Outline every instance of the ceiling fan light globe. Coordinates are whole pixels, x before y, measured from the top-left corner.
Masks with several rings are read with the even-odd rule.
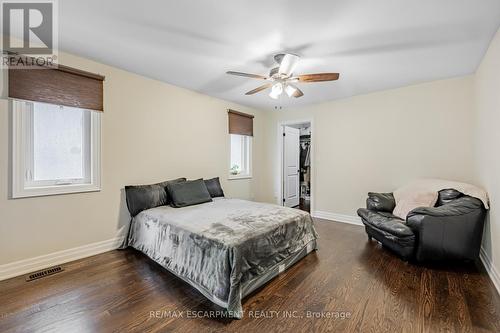
[[[281,83],[277,83],[273,85],[272,90],[276,92],[277,94],[281,94],[283,91],[283,85]]]
[[[274,99],[278,99],[279,95],[279,94],[272,93],[274,92],[272,90],[269,94],[270,97]]]
[[[277,83],[273,85],[271,91],[269,95],[271,98],[276,99],[283,93],[283,86],[281,83]]]
[[[288,97],[292,97],[296,92],[297,90],[298,89],[290,85],[287,85],[285,89],[286,93],[287,93]]]

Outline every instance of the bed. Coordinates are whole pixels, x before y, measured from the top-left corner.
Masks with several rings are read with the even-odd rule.
[[[314,228],[312,219],[308,213],[295,209],[269,204],[236,199],[216,198],[211,202],[182,208],[162,206],[145,210],[136,215],[131,222],[129,235],[124,245],[132,247],[142,252],[166,269],[194,287],[211,301],[227,310],[229,317],[241,318],[243,313],[241,303],[243,298],[317,248],[316,240],[318,236]]]

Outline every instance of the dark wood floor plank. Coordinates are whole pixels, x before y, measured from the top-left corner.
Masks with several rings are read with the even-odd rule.
[[[463,292],[461,285],[462,274],[453,272],[447,273],[448,285],[448,291],[450,296],[449,301],[447,305],[448,309],[447,313],[456,313],[455,319],[453,322],[454,317],[450,315],[448,317],[449,324],[457,331],[461,329],[465,332],[472,332],[472,324],[467,303],[465,298]]]
[[[462,290],[462,294],[465,300],[472,323],[472,325],[475,329],[479,329],[479,328],[485,332],[492,331],[500,332],[500,321],[497,319],[500,315],[500,309],[497,305],[497,297],[493,283],[489,279],[485,278],[484,268],[482,266],[480,271],[475,271],[467,272],[459,281]],[[477,304],[481,304],[481,308],[478,312]]]
[[[446,332],[500,332],[500,298],[481,264],[417,265],[403,261],[374,241],[368,241],[362,227],[316,220],[317,229],[320,235],[319,250],[310,254],[243,301],[245,316],[241,321],[224,318],[187,318],[187,311],[223,311],[194,289],[137,251],[133,250],[113,251],[65,264],[65,272],[27,283],[20,277],[0,282],[0,332],[242,332]],[[307,317],[308,312],[319,316],[350,315],[347,319]],[[156,311],[164,316],[150,315]]]

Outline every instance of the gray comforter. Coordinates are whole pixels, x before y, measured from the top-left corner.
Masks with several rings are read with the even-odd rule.
[[[274,269],[284,260],[296,254],[307,246],[316,246],[317,235],[310,215],[299,210],[273,205],[242,200],[221,198],[208,203],[182,208],[163,206],[143,211],[133,218],[127,244],[142,252],[167,269],[190,284],[215,303],[227,309],[231,316],[240,318],[242,314],[241,300],[243,288],[264,274]]]

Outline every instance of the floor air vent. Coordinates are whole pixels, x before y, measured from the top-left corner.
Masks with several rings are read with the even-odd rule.
[[[32,281],[38,279],[43,278],[47,276],[62,272],[64,269],[60,266],[56,266],[54,267],[48,268],[43,270],[32,273],[27,276],[26,281]]]

